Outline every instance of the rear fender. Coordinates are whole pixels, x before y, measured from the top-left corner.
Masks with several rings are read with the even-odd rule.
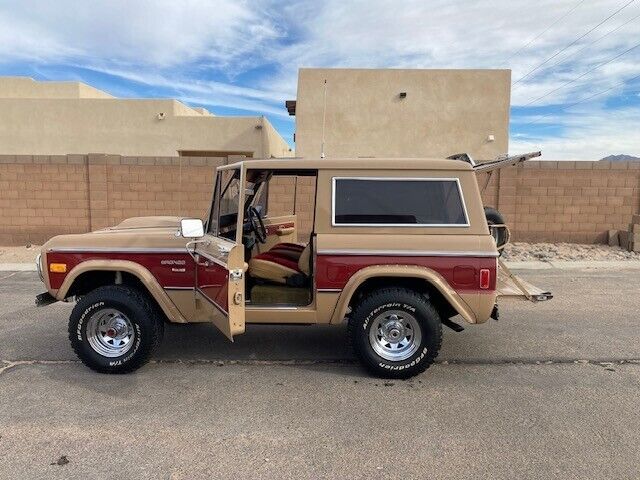
[[[475,314],[469,306],[441,275],[435,271],[427,268],[410,266],[394,265],[381,265],[367,267],[360,270],[353,275],[347,283],[340,295],[332,316],[330,323],[335,324],[341,323],[345,316],[352,297],[357,290],[366,280],[377,277],[386,277],[413,278],[425,280],[439,291],[447,302],[469,323],[478,323]]]

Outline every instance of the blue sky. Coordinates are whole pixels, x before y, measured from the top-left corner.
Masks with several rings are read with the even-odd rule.
[[[306,1],[162,0],[112,1],[56,0],[1,0],[0,5],[0,75],[26,75],[42,80],[81,80],[120,97],[174,97],[192,105],[204,106],[218,115],[266,115],[291,145],[295,119],[287,115],[283,100],[295,98],[298,67],[421,68],[512,68],[511,152],[541,148],[548,159],[593,159],[616,153],[640,154],[640,8],[640,0],[524,1],[515,0],[455,1],[430,0]]]

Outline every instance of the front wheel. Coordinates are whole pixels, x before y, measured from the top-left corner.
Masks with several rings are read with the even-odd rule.
[[[349,320],[349,333],[351,343],[361,363],[374,375],[387,378],[408,378],[424,371],[433,363],[438,354],[442,339],[442,326],[439,314],[423,295],[411,290],[402,288],[387,288],[372,292],[355,306]]]
[[[69,320],[69,337],[73,349],[82,362],[93,370],[103,373],[127,373],[139,368],[147,362],[162,339],[164,324],[156,309],[145,294],[135,289],[121,285],[98,287],[79,300],[73,310]]]

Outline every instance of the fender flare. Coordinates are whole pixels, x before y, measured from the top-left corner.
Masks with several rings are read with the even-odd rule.
[[[126,260],[88,260],[80,263],[73,268],[65,278],[61,286],[56,292],[55,297],[59,300],[64,300],[70,288],[77,278],[82,274],[93,271],[104,271],[125,272],[133,275],[138,278],[166,315],[171,321],[186,323],[187,321],[170,299],[157,280],[150,271],[141,265],[135,262]]]
[[[424,280],[437,289],[443,296],[446,301],[469,323],[478,323],[475,314],[469,306],[438,272],[428,268],[411,266],[397,265],[375,265],[361,269],[352,276],[347,283],[338,298],[330,323],[335,324],[341,323],[345,316],[351,298],[359,286],[363,284],[366,280],[377,277],[384,277],[415,278]]]

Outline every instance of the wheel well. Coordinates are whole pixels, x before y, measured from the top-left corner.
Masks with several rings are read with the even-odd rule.
[[[149,301],[158,309],[158,313],[163,311],[153,296],[149,294],[148,290],[141,280],[135,275],[128,272],[100,270],[92,270],[80,274],[74,281],[67,292],[66,297],[79,296],[83,296],[99,287],[113,285],[123,285],[134,288],[139,291],[147,295]]]
[[[397,287],[409,289],[426,296],[443,318],[450,318],[458,314],[458,313],[451,305],[438,289],[426,279],[414,277],[388,277],[383,276],[369,278],[359,285],[349,301],[349,306],[351,307],[365,296],[375,290],[391,287]]]

